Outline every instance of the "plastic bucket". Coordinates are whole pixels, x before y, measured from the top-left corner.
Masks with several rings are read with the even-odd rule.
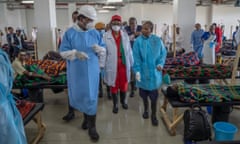
[[[215,140],[218,141],[220,141],[233,140],[234,138],[235,133],[238,131],[238,128],[234,125],[230,123],[224,122],[216,122],[216,124],[215,122],[213,126],[214,128],[215,136]]]

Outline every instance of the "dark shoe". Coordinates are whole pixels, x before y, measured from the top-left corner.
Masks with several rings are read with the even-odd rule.
[[[69,114],[65,115],[62,119],[68,122],[69,121],[75,118],[75,114],[73,113],[67,113]]]
[[[148,119],[149,118],[148,107],[149,109],[148,99],[146,98],[145,100],[143,97],[143,102],[144,110],[143,117],[144,119]]]
[[[156,117],[156,111],[157,105],[156,101],[152,101],[151,104],[152,115],[151,116],[152,125],[154,126],[158,126],[158,121]]]
[[[98,98],[102,98],[103,97],[103,93],[101,91],[98,96],[100,97]]]
[[[113,104],[113,113],[116,113],[114,114],[118,113],[118,101],[117,94],[112,94]]]
[[[110,86],[107,86],[107,96],[110,101],[112,98],[110,90]]]
[[[152,125],[154,126],[158,126],[158,121],[156,117],[154,116],[151,117]]]
[[[128,105],[126,104],[122,104],[122,108],[126,110],[128,109]]]
[[[120,101],[122,105],[123,110],[124,109],[128,109],[128,106],[125,101],[126,97],[126,92],[120,92]]]
[[[97,142],[99,139],[99,134],[97,132],[95,127],[93,128],[89,128],[89,129],[88,133],[92,141],[93,141]]]
[[[130,83],[131,85],[131,90],[130,97],[134,97],[134,92],[136,89],[135,84],[135,80]]]
[[[97,142],[99,139],[99,134],[97,133],[96,126],[96,115],[92,116],[88,116],[88,126],[89,128],[88,133],[92,141]]]
[[[113,108],[112,112],[116,114],[118,113],[118,108],[117,107],[113,107]]]
[[[144,119],[148,119],[149,117],[149,113],[146,111],[145,111],[142,116],[143,116]]]
[[[134,91],[132,90],[130,94],[130,97],[134,97]]]
[[[87,114],[84,113],[84,119],[81,127],[83,127],[81,128],[85,130],[88,129],[88,125]]]
[[[110,101],[112,98],[111,94],[109,93],[107,93],[107,96]]]

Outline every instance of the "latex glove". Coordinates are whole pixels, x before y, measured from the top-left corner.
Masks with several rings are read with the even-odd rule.
[[[65,59],[70,60],[74,60],[76,57],[77,50],[75,48],[74,50],[64,51],[65,52],[60,52],[60,55]]]
[[[130,41],[133,41],[135,39],[135,35],[133,34],[131,35],[130,35],[129,39],[130,37]]]
[[[162,77],[163,83],[164,83],[168,85],[172,84],[171,83],[171,79],[169,75],[167,74],[163,75],[163,79]]]
[[[136,79],[139,83],[141,80],[140,72],[137,72],[135,76]]]
[[[81,60],[84,60],[89,59],[88,55],[84,52],[76,52],[76,57]]]
[[[159,65],[158,64],[157,69],[158,71],[162,71],[162,67]]]
[[[100,53],[103,51],[105,51],[105,48],[102,47],[96,44],[95,43],[92,47],[95,52],[99,54]]]

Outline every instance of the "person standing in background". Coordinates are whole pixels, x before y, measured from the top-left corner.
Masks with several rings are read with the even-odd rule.
[[[184,49],[183,45],[184,39],[181,33],[180,32],[180,27],[176,27],[176,49],[179,53],[181,51],[185,51],[186,50],[182,50]]]
[[[0,31],[0,49],[2,47],[3,43],[3,35],[4,35],[1,29]]]
[[[8,27],[8,33],[6,37],[7,37],[7,39],[9,50],[8,52],[11,60],[12,62],[17,55],[18,49],[14,43],[14,39],[18,39],[16,37],[16,33],[14,33],[14,29],[12,27]]]
[[[78,11],[74,11],[72,14],[72,21],[74,25],[77,21],[78,13],[79,15]],[[72,25],[71,24],[71,26],[72,26]]]
[[[233,35],[232,39],[232,43],[233,49],[238,49],[236,48],[237,46],[236,35],[238,31],[239,27],[237,25],[235,30],[235,32],[234,30],[232,37]]]
[[[14,40],[14,43],[18,49],[18,51],[24,48],[25,50],[27,47],[25,43],[25,36],[21,34],[21,30],[19,29],[17,29],[16,32],[16,36]]]
[[[191,42],[193,49],[193,51],[197,53],[199,59],[202,60],[203,52],[203,42],[201,38],[204,32],[204,31],[205,30],[201,29],[201,25],[198,23],[196,24],[195,25],[195,30],[192,32],[191,37]]]
[[[217,41],[215,48],[215,52],[218,53],[219,52],[221,47],[222,47],[222,34],[223,36],[222,30],[220,26],[216,26],[218,25],[215,23],[211,24],[213,25],[213,29],[215,30],[216,38],[216,43]]]
[[[121,17],[118,15],[113,15],[111,21],[111,30],[105,33],[104,37],[104,41],[106,44],[106,52],[107,50],[106,63],[105,69],[104,82],[109,86],[111,86],[111,94],[113,101],[113,108],[112,112],[114,113],[118,113],[118,93],[120,89],[120,101],[123,109],[128,109],[128,106],[126,102],[126,96],[128,88],[128,83],[130,80],[130,70],[133,64],[133,60],[132,51],[130,44],[130,41],[127,33],[122,30],[121,29]]]
[[[31,37],[32,36],[31,40],[32,42],[36,42],[37,38],[37,29],[38,28],[34,27],[32,29]]]
[[[131,47],[132,49],[133,47],[133,45],[136,38],[140,35],[141,35],[141,31],[142,27],[141,25],[137,25],[137,21],[135,17],[130,17],[129,20],[129,25],[124,27],[126,28],[125,29],[130,39]],[[131,90],[130,97],[134,97],[134,92],[136,89],[135,85],[136,81],[135,80],[134,74],[132,71],[131,76],[132,74],[131,79]]]
[[[101,69],[99,84],[99,96],[100,98],[103,97],[103,83],[104,73],[104,69]],[[99,22],[95,24],[96,31],[97,30],[98,30],[101,36],[102,36],[102,38],[105,33],[105,24],[101,22]],[[107,96],[109,100],[111,99],[110,86],[107,86]]]
[[[204,32],[204,33],[201,38],[204,42],[203,51],[203,63],[206,64],[215,64],[215,47],[216,35],[214,29],[213,25],[212,27],[211,25],[208,32]]]
[[[169,50],[169,52],[173,50],[171,49],[172,47],[171,42],[172,42],[171,38],[169,34],[169,26],[165,24],[162,30],[163,30],[163,32],[161,36],[161,38],[163,42],[163,43],[165,46],[168,52]]]

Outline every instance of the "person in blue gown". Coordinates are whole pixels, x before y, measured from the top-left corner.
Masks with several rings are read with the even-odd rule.
[[[0,144],[27,144],[26,136],[25,135],[22,117],[19,112],[16,106],[15,102],[11,93],[14,77],[13,70],[11,66],[10,60],[8,59],[8,55],[0,49]]]
[[[79,14],[77,24],[67,30],[64,35],[60,48],[60,53],[67,61],[67,73],[68,89],[70,105],[74,108],[84,113],[84,119],[82,125],[82,129],[88,129],[88,133],[92,141],[98,141],[99,137],[96,128],[96,118],[98,99],[99,77],[101,67],[104,67],[105,57],[106,54],[105,45],[100,34],[94,27],[93,22],[97,17],[95,8],[89,5],[85,5],[80,7]]]
[[[203,56],[203,42],[201,38],[204,32],[204,31],[205,30],[201,29],[201,25],[198,23],[196,24],[195,25],[195,30],[192,32],[191,37],[191,43],[193,47],[193,51],[197,53],[198,54],[198,58],[201,60]]]
[[[166,49],[161,39],[157,36],[153,34],[152,35],[153,29],[153,24],[151,21],[147,21],[143,24],[142,29],[142,35],[141,35],[135,40],[133,48],[133,52],[134,62],[133,69],[135,73],[136,77],[136,85],[139,89],[139,93],[142,99],[143,99],[144,109],[143,118],[145,119],[149,118],[148,109],[149,105],[148,104],[148,97],[150,98],[151,102],[151,117],[152,125],[157,127],[158,123],[156,113],[158,94],[158,90],[160,87],[162,83],[162,70],[164,66],[166,58]]]

